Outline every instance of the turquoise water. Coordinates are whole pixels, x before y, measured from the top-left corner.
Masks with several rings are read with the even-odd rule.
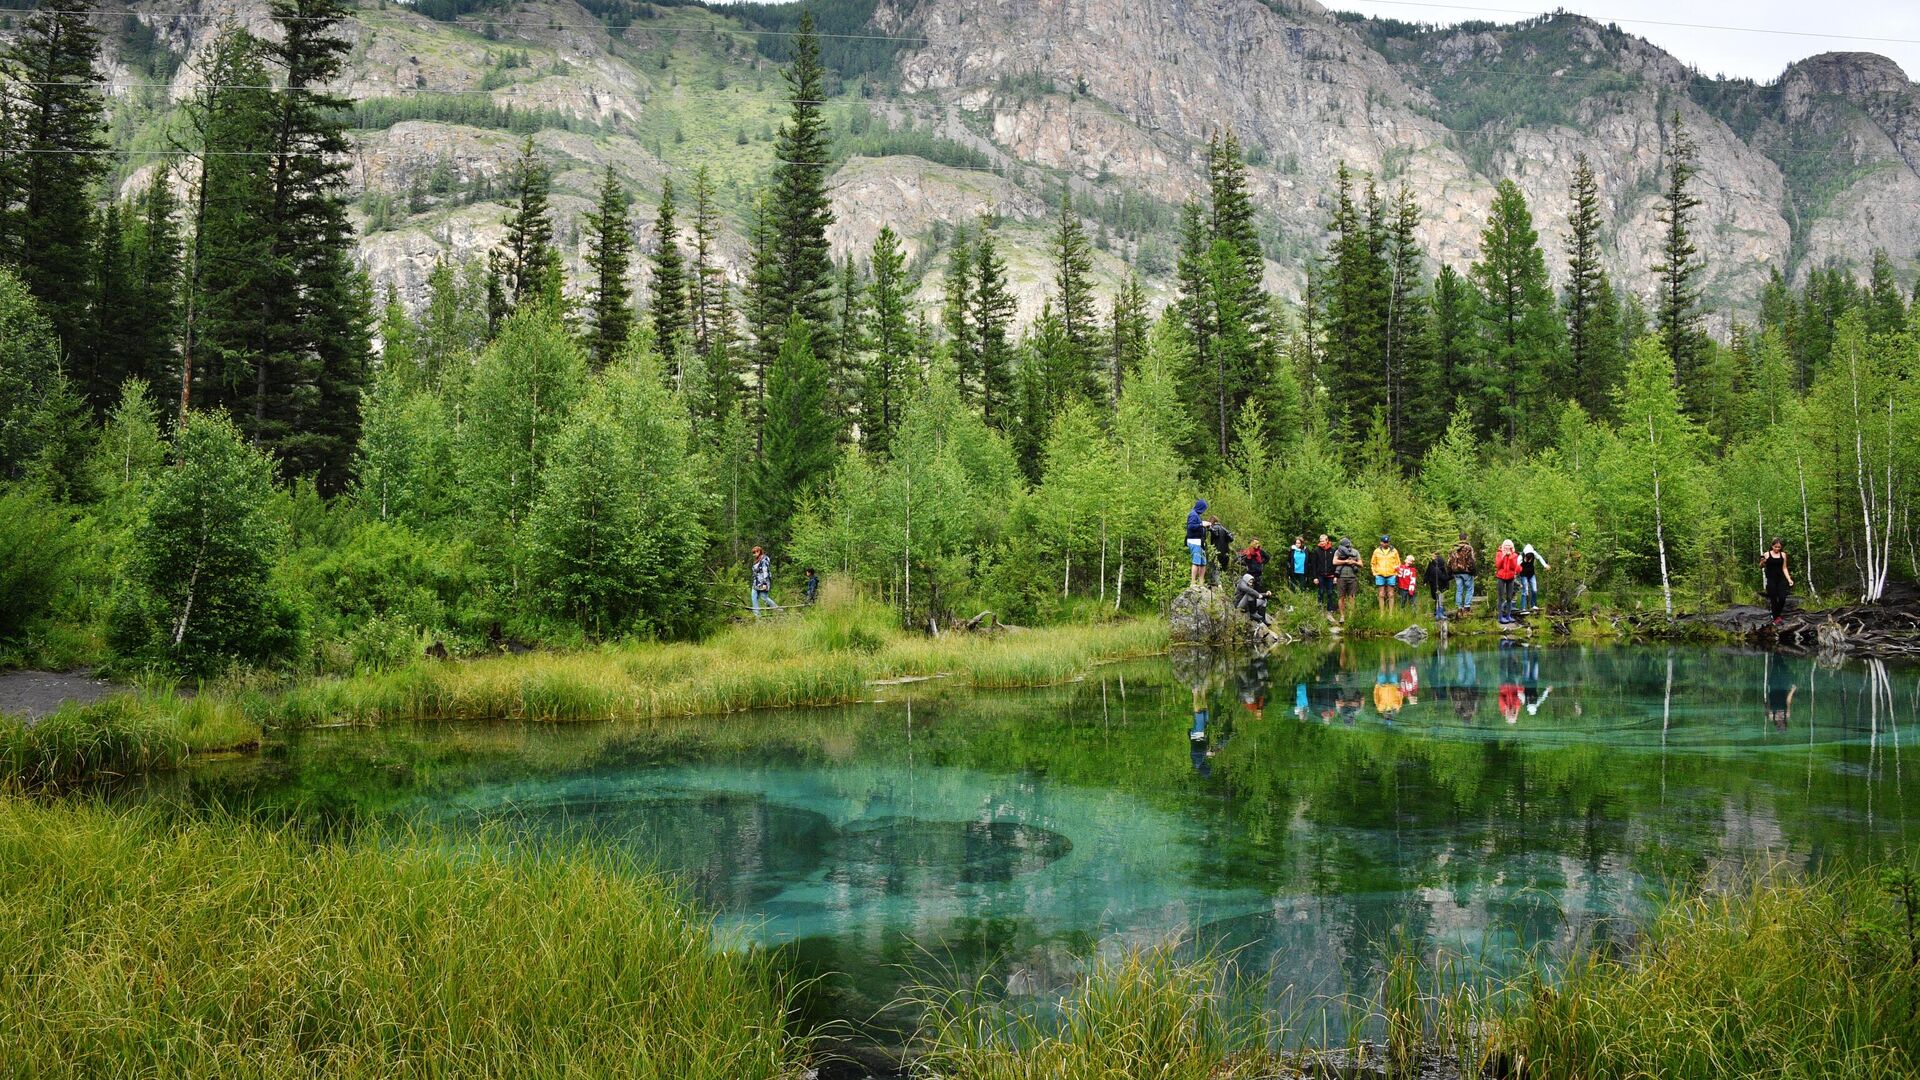
[[[262,761],[192,774],[189,798],[350,833],[372,823],[421,822],[495,843],[592,837],[677,875],[731,937],[779,947],[814,984],[808,1011],[882,1032],[911,1021],[894,1000],[911,981],[991,979],[1004,994],[1040,1000],[1070,983],[1092,953],[1169,940],[1220,953],[1265,984],[1272,1005],[1302,1024],[1317,1024],[1333,999],[1377,986],[1383,958],[1402,941],[1507,965],[1521,951],[1623,935],[1662,889],[1734,879],[1754,866],[1873,859],[1906,849],[1920,817],[1920,785],[1904,787],[1901,741],[1914,739],[1920,682],[1911,670],[1699,649],[1503,649],[1455,652],[1373,645],[1236,663],[1201,654],[1107,668],[1082,683],[1043,691],[918,699],[911,685],[878,691],[890,700],[856,707],[701,718],[640,731],[625,725],[492,725],[307,733]]]

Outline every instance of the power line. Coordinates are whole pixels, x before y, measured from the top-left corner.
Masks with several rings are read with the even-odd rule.
[[[650,20],[632,20],[623,24],[598,21],[581,22],[546,19],[510,19],[490,17],[478,20],[484,25],[547,29],[595,29],[618,33],[637,28],[650,32],[793,38],[799,36],[798,31],[775,30],[737,27],[661,26]],[[131,17],[158,20],[180,19],[214,21],[234,19],[234,12],[189,12],[137,11],[126,9],[83,9],[68,13],[92,17],[111,18]],[[815,31],[812,36],[818,39],[834,40],[926,43],[928,39],[920,35],[849,34]],[[377,28],[381,23],[350,12],[335,16],[286,16],[275,18],[275,22],[353,22]],[[471,25],[460,21],[435,19],[408,8],[405,13],[416,15],[429,25],[449,26],[471,32]]]

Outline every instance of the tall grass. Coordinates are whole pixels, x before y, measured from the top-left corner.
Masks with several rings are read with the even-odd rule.
[[[1557,978],[1533,975],[1522,993],[1493,1011],[1488,1050],[1495,1057],[1540,1080],[1625,1078],[1808,1077],[1894,1078],[1920,1076],[1920,943],[1914,940],[1907,903],[1868,874],[1803,880],[1769,876],[1741,891],[1701,896],[1669,906],[1651,923],[1644,941],[1623,957],[1588,952]]]
[[[1166,632],[1156,621],[1134,621],[986,635],[947,634],[935,639],[892,629],[886,612],[854,606],[739,626],[698,644],[631,644],[578,653],[524,655],[461,663],[419,662],[393,672],[309,683],[276,698],[257,698],[250,707],[269,726],[506,718],[534,720],[646,719],[780,707],[844,704],[873,698],[877,681],[942,676],[944,684],[965,688],[1005,688],[1047,685],[1076,679],[1101,662],[1152,654],[1165,648]]]
[[[1093,969],[1051,1009],[1025,1009],[1009,1005],[989,986],[943,991],[923,989],[914,996],[925,1017],[914,1042],[924,1074],[947,1080],[1119,1080],[1144,1076],[1164,1080],[1229,1080],[1276,1075],[1270,1037],[1253,1011],[1222,983],[1218,965],[1208,961],[1182,961],[1173,946],[1163,945],[1096,960]]]
[[[174,767],[193,752],[251,746],[259,741],[260,730],[234,702],[210,695],[183,697],[168,688],[116,695],[83,705],[67,705],[34,722],[0,715],[0,778],[28,787],[62,787],[97,778],[154,771]]]
[[[798,1076],[801,1046],[787,1025],[785,996],[765,957],[711,949],[708,931],[659,880],[610,868],[584,852],[482,853],[404,837],[348,849],[232,823],[170,823],[148,814],[0,799],[0,1001],[0,1074],[48,1076],[231,1076],[282,1077],[619,1076],[650,1080],[738,1080]]]

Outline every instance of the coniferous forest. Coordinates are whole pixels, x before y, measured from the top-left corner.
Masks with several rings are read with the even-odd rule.
[[[1366,173],[1340,170],[1323,246],[1298,297],[1270,292],[1243,146],[1223,130],[1178,224],[1177,298],[1155,313],[1137,279],[1098,295],[1087,228],[1070,199],[1057,208],[1045,310],[1022,325],[993,219],[967,224],[946,254],[940,303],[922,306],[902,237],[885,228],[863,256],[836,261],[827,241],[834,131],[821,107],[829,74],[807,16],[783,59],[791,108],[753,212],[747,273],[721,265],[715,188],[698,162],[681,162],[651,216],[652,250],[636,246],[640,213],[609,168],[586,237],[589,272],[569,280],[556,249],[548,170],[529,139],[507,182],[507,240],[482,260],[437,266],[421,310],[378,296],[355,263],[346,178],[352,103],[330,92],[347,52],[344,0],[273,0],[270,29],[228,30],[210,56],[177,151],[136,190],[111,191],[99,27],[80,0],[49,0],[0,61],[0,649],[11,663],[104,663],[205,675],[239,666],[322,672],[389,665],[436,641],[473,648],[506,635],[560,645],[631,636],[687,637],[741,613],[752,546],[773,552],[776,596],[794,595],[808,565],[890,606],[908,627],[988,609],[1020,622],[1150,609],[1184,584],[1180,520],[1204,496],[1241,541],[1387,534],[1416,559],[1451,545],[1456,533],[1535,544],[1551,561],[1550,606],[1618,610],[1753,600],[1763,542],[1783,538],[1806,599],[1878,598],[1892,581],[1920,576],[1920,535],[1909,511],[1920,486],[1920,324],[1885,251],[1771,286],[1757,308],[1711,324],[1700,294],[1698,161],[1678,115],[1667,129],[1657,268],[1650,280],[1612,280],[1596,179],[1583,164],[1566,194],[1569,233],[1543,236],[1518,186],[1501,184],[1469,265],[1437,265],[1416,239],[1427,207]]]

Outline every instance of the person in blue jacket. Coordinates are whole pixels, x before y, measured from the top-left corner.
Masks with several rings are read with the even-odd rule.
[[[1207,566],[1206,549],[1207,530],[1203,516],[1209,504],[1203,499],[1198,499],[1187,516],[1185,538],[1190,555],[1191,569],[1190,587],[1198,587],[1204,584]]]

